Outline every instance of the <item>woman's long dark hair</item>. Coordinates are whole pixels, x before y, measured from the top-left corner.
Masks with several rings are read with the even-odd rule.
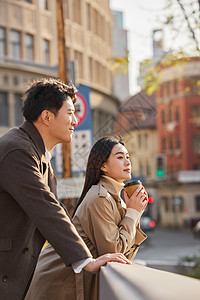
[[[124,145],[123,141],[122,141],[121,137],[117,136],[107,136],[98,140],[93,146],[90,152],[87,164],[85,180],[84,186],[83,190],[73,214],[74,215],[79,205],[80,205],[88,191],[92,186],[92,185],[96,185],[99,181],[102,174],[103,174],[101,168],[103,164],[107,161],[113,148],[116,144],[120,144]]]

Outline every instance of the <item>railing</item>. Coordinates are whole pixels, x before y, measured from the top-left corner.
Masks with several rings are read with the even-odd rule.
[[[128,265],[111,262],[105,266],[101,267],[99,285],[99,300],[200,300],[200,280],[191,278],[185,276],[172,273],[151,268],[135,263]]]

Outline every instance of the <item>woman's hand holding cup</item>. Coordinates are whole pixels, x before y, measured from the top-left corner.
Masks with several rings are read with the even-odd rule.
[[[132,184],[130,184],[126,186],[125,184],[125,191],[124,195],[127,207],[128,208],[132,208],[140,212],[145,209],[148,203],[148,196],[144,188],[141,183],[130,185]],[[133,191],[135,187],[136,188],[131,195],[130,187]]]

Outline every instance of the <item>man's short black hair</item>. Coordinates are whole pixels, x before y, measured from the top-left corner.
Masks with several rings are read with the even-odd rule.
[[[48,110],[52,112],[56,115],[62,106],[64,101],[69,97],[70,97],[74,104],[76,101],[76,93],[77,91],[74,85],[71,83],[68,85],[63,83],[56,79],[52,78],[44,78],[39,80],[35,80],[30,83],[23,97],[24,101],[22,111],[24,116],[26,120],[33,122],[37,120],[43,110]]]

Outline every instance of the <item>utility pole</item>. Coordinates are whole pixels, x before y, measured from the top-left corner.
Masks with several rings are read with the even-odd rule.
[[[67,83],[68,78],[67,77],[67,60],[65,48],[65,28],[64,23],[63,4],[63,0],[57,0],[57,24],[58,44],[58,59],[59,77],[60,81],[64,83]],[[70,150],[70,143],[64,143],[62,144],[63,154],[63,177],[66,178],[70,178],[71,176],[71,169]]]

